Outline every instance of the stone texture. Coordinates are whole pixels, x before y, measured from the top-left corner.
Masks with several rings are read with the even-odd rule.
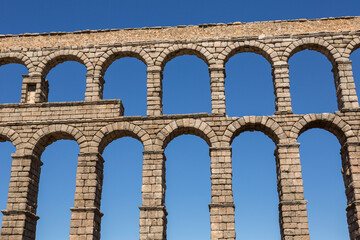
[[[99,240],[101,235],[101,195],[104,163],[101,155],[107,145],[116,139],[127,136],[138,139],[144,145],[143,168],[142,205],[140,209],[139,229],[141,240],[165,240],[167,217],[165,198],[165,160],[164,149],[174,137],[184,134],[192,134],[201,137],[208,143],[211,160],[211,201],[209,205],[212,240],[234,240],[236,236],[232,187],[231,143],[235,137],[245,131],[261,131],[270,137],[276,145],[275,156],[277,168],[280,230],[282,240],[309,239],[306,203],[304,199],[299,150],[298,135],[311,128],[322,128],[334,134],[341,144],[342,169],[348,202],[347,217],[351,240],[360,239],[360,140],[360,113],[349,55],[360,46],[360,17],[346,17],[325,19],[221,24],[133,29],[88,31],[69,33],[27,34],[15,36],[0,36],[0,64],[17,63],[25,65],[30,72],[24,78],[21,93],[21,103],[0,104],[0,141],[11,141],[17,149],[13,157],[7,207],[4,211],[0,240],[35,240],[37,197],[42,162],[40,157],[45,148],[56,140],[71,139],[76,141],[80,148],[78,163],[75,200],[72,208],[70,240]],[[224,84],[226,76],[225,64],[232,56],[242,52],[251,52],[259,54],[266,58],[272,66],[275,99],[273,116],[250,116],[228,117],[226,113]],[[288,60],[294,53],[306,49],[315,50],[325,55],[333,65],[334,78],[339,111],[332,113],[298,115],[292,114]],[[212,114],[162,115],[162,72],[167,62],[176,57],[185,54],[196,55],[209,66]],[[123,117],[124,109],[120,100],[102,100],[105,72],[112,62],[121,57],[135,57],[147,64],[147,117]],[[87,67],[85,102],[47,103],[49,84],[46,78],[47,73],[58,64],[68,60],[78,61]]]

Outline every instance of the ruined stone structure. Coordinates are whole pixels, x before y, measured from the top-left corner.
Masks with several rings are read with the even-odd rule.
[[[81,146],[78,161],[75,201],[72,210],[70,240],[100,240],[101,210],[101,196],[103,173],[102,152],[111,141],[130,135],[143,143],[142,205],[140,209],[140,240],[166,240],[165,165],[164,149],[173,138],[183,134],[192,134],[201,137],[208,143],[211,160],[211,201],[209,205],[212,240],[235,240],[234,211],[232,185],[231,143],[235,137],[245,131],[261,131],[271,138],[276,145],[275,153],[279,202],[279,219],[282,239],[309,239],[306,201],[303,195],[303,186],[297,137],[310,128],[326,129],[337,137],[341,145],[342,170],[347,200],[347,219],[351,240],[360,239],[360,111],[349,55],[360,46],[360,17],[244,23],[212,24],[193,26],[161,27],[134,29],[87,31],[64,33],[10,35],[0,36],[0,64],[19,63],[27,67],[29,74],[24,76],[21,94],[21,103],[0,104],[0,141],[12,141],[16,148],[13,158],[7,208],[2,210],[3,216],[0,240],[35,240],[36,223],[38,218],[36,214],[39,179],[41,167],[41,154],[48,145],[60,139],[73,139]],[[259,54],[266,58],[272,66],[273,83],[275,97],[274,114],[270,116],[250,116],[228,117],[225,111],[225,64],[232,56],[242,52],[251,52]],[[294,54],[305,49],[315,50],[325,55],[333,65],[334,80],[339,111],[332,113],[298,115],[292,113],[291,99],[289,91],[289,71],[288,60]],[[162,115],[162,71],[169,60],[184,54],[199,56],[209,66],[212,114]],[[123,57],[135,57],[147,64],[147,117],[124,117],[121,100],[102,100],[105,72],[112,62]],[[86,94],[83,102],[47,103],[49,85],[46,79],[47,73],[58,64],[66,61],[78,61],[87,67]]]

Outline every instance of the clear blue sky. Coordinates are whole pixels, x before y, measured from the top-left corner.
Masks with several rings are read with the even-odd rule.
[[[67,1],[48,1],[0,0],[0,34],[10,34],[116,28],[155,26],[166,26],[239,21],[243,22],[305,18],[316,18],[360,15],[360,4],[359,0],[287,1],[212,1],[99,1],[89,0]],[[245,132],[235,139],[233,145],[233,185],[236,210],[236,230],[238,239],[260,239],[273,240],[280,239],[278,219],[278,204],[274,152],[275,144],[261,132]],[[168,240],[210,240],[210,225],[208,207],[210,200],[210,162],[207,144],[197,136],[181,136],[174,139],[166,148],[167,185],[166,204],[168,211]],[[313,129],[301,134],[299,141],[305,191],[305,197],[308,202],[309,221],[311,240],[332,240],[349,239],[345,213],[346,201],[341,171],[340,146],[335,136],[323,130]],[[102,220],[102,239],[138,239],[139,207],[141,202],[142,143],[132,138],[122,138],[111,143],[105,150],[103,156],[105,160],[105,174],[102,205],[101,209],[105,214]],[[76,142],[61,140],[47,147],[42,156],[43,165],[41,174],[38,210],[37,240],[60,240],[68,238],[70,217],[74,194],[78,148]],[[272,115],[274,111],[274,99],[270,64],[262,57],[248,52],[232,57],[226,66],[227,75],[226,86],[227,112],[229,116],[260,115]],[[322,54],[311,51],[304,51],[296,54],[290,59],[290,74],[293,108],[295,113],[306,113],[335,112],[337,108],[331,65]],[[163,83],[164,89],[164,114],[210,112],[210,98],[209,77],[206,64],[194,56],[181,56],[170,61],[165,67]],[[105,74],[104,99],[122,99],[126,110],[125,115],[146,115],[146,66],[136,59],[124,58],[113,63]],[[85,89],[85,67],[75,62],[67,62],[53,68],[47,77],[50,84],[49,101],[83,101]],[[20,102],[21,74],[27,74],[26,68],[16,63],[0,67],[0,103]],[[10,175],[11,155],[15,150],[11,143],[0,143],[0,208],[5,209]],[[352,54],[355,82],[360,90],[360,49]]]

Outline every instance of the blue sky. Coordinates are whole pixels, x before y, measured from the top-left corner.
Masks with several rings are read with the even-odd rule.
[[[359,15],[360,4],[359,0],[328,1],[212,1],[110,1],[78,0],[48,1],[0,0],[0,34],[10,34],[116,28],[155,26],[167,26],[240,21],[245,22],[287,19],[350,16]],[[236,210],[236,230],[238,239],[280,239],[278,216],[275,160],[273,154],[275,146],[271,139],[259,132],[244,132],[233,141],[233,185]],[[166,204],[168,212],[168,240],[206,240],[210,238],[210,228],[208,206],[210,202],[210,161],[207,144],[199,137],[187,135],[175,138],[166,148],[167,185]],[[340,146],[335,136],[323,130],[313,129],[302,134],[299,139],[305,194],[308,205],[309,222],[311,239],[330,240],[348,239],[345,211],[346,201],[341,171]],[[103,156],[105,160],[103,196],[101,211],[105,214],[102,220],[102,239],[137,239],[139,213],[143,146],[139,141],[129,138],[122,138],[111,143],[105,150]],[[78,148],[76,142],[61,140],[47,147],[42,156],[43,165],[41,175],[38,208],[37,240],[60,240],[68,238],[70,215],[69,208],[73,206]],[[274,111],[274,99],[270,64],[262,57],[248,52],[231,57],[226,66],[226,86],[227,114],[231,116],[258,115],[272,115]],[[317,113],[338,111],[330,62],[322,54],[312,51],[301,51],[289,60],[292,102],[294,113]],[[211,112],[209,78],[206,64],[194,56],[181,56],[172,60],[165,66],[163,83],[164,89],[164,114]],[[105,73],[104,99],[123,99],[126,116],[146,114],[146,66],[137,59],[126,58],[115,61]],[[86,68],[77,62],[67,62],[53,68],[47,76],[50,84],[49,102],[84,100]],[[16,64],[0,66],[0,103],[20,102],[21,75],[28,73],[24,66]],[[11,143],[0,143],[0,208],[5,209],[10,175],[11,155],[15,150]],[[352,54],[355,83],[360,90],[360,49]]]

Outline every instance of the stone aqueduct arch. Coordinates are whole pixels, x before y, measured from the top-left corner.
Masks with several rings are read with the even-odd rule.
[[[80,150],[78,162],[75,201],[72,209],[70,240],[84,239],[99,240],[101,235],[101,194],[104,162],[101,155],[107,145],[115,139],[127,136],[138,139],[143,145],[143,178],[140,229],[140,239],[166,240],[165,171],[164,149],[172,139],[183,134],[192,134],[200,137],[208,143],[211,161],[211,201],[210,206],[211,240],[234,240],[236,236],[231,174],[232,170],[231,159],[231,144],[235,137],[246,131],[261,131],[272,139],[276,146],[275,157],[277,167],[280,231],[282,240],[299,239],[310,239],[307,221],[306,201],[303,193],[298,136],[310,128],[322,128],[334,134],[338,139],[341,146],[342,169],[347,197],[347,218],[351,240],[360,239],[360,111],[351,69],[350,54],[360,46],[360,17],[345,17],[328,19],[250,23],[241,23],[180,27],[132,29],[133,30],[88,31],[73,33],[31,34],[15,36],[0,36],[0,66],[9,63],[19,63],[27,67],[30,75],[25,75],[21,95],[21,103],[0,105],[0,141],[11,141],[16,148],[13,158],[7,209],[3,210],[3,217],[0,240],[35,240],[36,224],[37,190],[40,179],[41,155],[47,145],[61,139],[72,139],[78,143]],[[227,117],[224,92],[226,62],[233,56],[243,52],[250,52],[262,55],[271,64],[275,97],[273,116],[249,116]],[[297,115],[292,113],[288,62],[292,55],[305,49],[315,50],[325,55],[332,62],[339,111],[332,113]],[[212,114],[162,115],[162,72],[167,62],[180,55],[194,55],[202,59],[209,67]],[[123,57],[134,57],[142,61],[147,67],[147,117],[124,117],[121,100],[102,100],[105,72],[112,62]],[[48,85],[46,75],[56,65],[66,61],[78,61],[87,68],[85,101],[72,103],[47,103]],[[13,186],[25,186],[25,190]],[[94,181],[81,181],[90,178]]]
[[[278,54],[274,49],[265,43],[260,42],[255,40],[250,40],[252,41],[236,42],[232,43],[226,48],[224,50],[219,56],[219,60],[223,61],[223,65],[224,64],[233,56],[239,53],[244,52],[250,52],[255,53],[261,55],[273,66],[275,62],[281,61],[280,60]]]
[[[138,126],[128,122],[119,122],[115,123],[109,124],[99,130],[94,136],[91,142],[93,147],[95,148],[94,150],[102,153],[108,144],[114,140],[123,137],[127,136],[132,137],[140,141],[143,145],[145,151],[151,150],[152,145],[152,141],[149,135],[145,130]]]
[[[305,49],[314,50],[319,52],[326,56],[330,62],[334,65],[338,58],[342,57],[341,56],[337,49],[325,40],[320,38],[316,38],[312,37],[314,38],[306,38],[298,40],[292,43],[287,47],[282,56],[282,59],[287,62],[294,54]]]
[[[35,70],[35,68],[32,62],[29,57],[21,53],[18,52],[14,53],[9,52],[5,53],[0,53],[0,66],[3,65],[13,63],[18,63],[23,65],[27,68],[29,72]]]
[[[82,64],[86,67],[88,73],[91,73],[93,70],[93,64],[86,55],[86,54],[80,51],[76,50],[58,50],[60,51],[53,52],[44,58],[38,65],[35,71],[45,77],[49,72],[49,71],[57,65],[66,61],[74,61],[78,62]]]

